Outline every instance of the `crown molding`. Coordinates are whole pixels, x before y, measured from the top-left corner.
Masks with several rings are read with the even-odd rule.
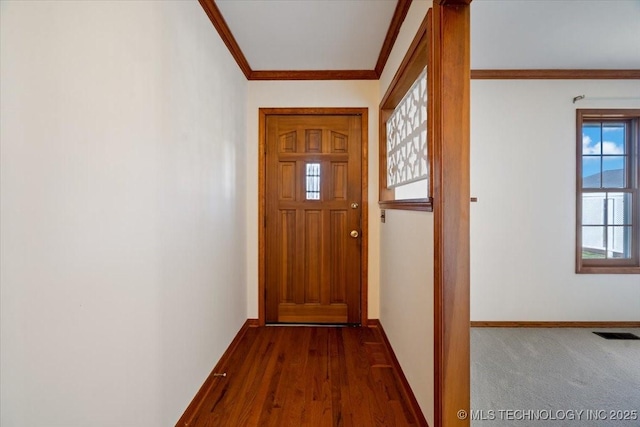
[[[391,22],[386,35],[374,70],[378,77],[379,78],[382,74],[396,40],[400,31],[402,25],[407,15],[412,2],[412,0],[398,0]]]
[[[214,0],[198,0],[202,7],[225,44],[247,79],[250,77],[252,70],[245,56],[234,37],[229,28]]]
[[[437,4],[441,6],[453,6],[466,5],[470,5],[470,4],[472,0],[436,0]]]
[[[202,7],[243,73],[248,80],[264,81],[269,80],[375,80],[379,79],[385,66],[411,4],[413,0],[398,0],[395,11],[388,29],[374,70],[253,70],[250,65],[223,17],[214,0],[198,0]],[[578,80],[582,79],[603,80],[631,80],[640,79],[640,70],[636,69],[475,69],[470,72],[471,79],[480,80],[506,80],[510,79],[525,80],[529,79],[544,80],[549,79],[564,80]],[[472,0],[438,0],[440,5],[450,5],[469,4]]]
[[[471,71],[471,79],[517,79],[521,80],[532,79],[560,79],[574,80],[587,79],[599,80],[614,79],[640,79],[640,70],[630,69],[613,69],[609,70],[605,69],[476,69]]]
[[[378,80],[385,66],[411,4],[413,0],[398,0],[397,4],[388,29],[374,70],[253,70],[232,33],[214,0],[198,0],[210,20],[245,76],[249,80]]]
[[[247,80],[377,80],[379,77],[374,70],[257,70],[252,72]]]

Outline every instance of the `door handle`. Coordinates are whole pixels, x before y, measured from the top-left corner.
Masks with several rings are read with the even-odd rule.
[[[359,232],[357,230],[353,230],[350,232],[350,236],[353,238],[357,238],[359,236]]]

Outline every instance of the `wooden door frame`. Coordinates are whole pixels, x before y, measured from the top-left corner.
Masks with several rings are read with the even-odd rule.
[[[360,320],[362,326],[366,326],[368,318],[368,173],[368,108],[259,108],[259,137],[258,186],[259,190],[258,217],[259,260],[258,265],[258,297],[259,305],[258,324],[263,327],[266,323],[266,234],[265,230],[266,218],[266,118],[270,115],[361,115],[361,204],[362,208],[361,267],[360,302]]]

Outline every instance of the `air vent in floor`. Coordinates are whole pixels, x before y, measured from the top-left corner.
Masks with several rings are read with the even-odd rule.
[[[640,337],[637,336],[631,333],[623,332],[592,332],[595,334],[603,338],[610,340],[640,340]]]

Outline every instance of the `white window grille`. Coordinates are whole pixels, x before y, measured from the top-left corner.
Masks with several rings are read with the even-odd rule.
[[[427,143],[427,92],[426,67],[396,108],[387,122],[387,188],[394,188],[418,181],[429,179],[429,170]]]

